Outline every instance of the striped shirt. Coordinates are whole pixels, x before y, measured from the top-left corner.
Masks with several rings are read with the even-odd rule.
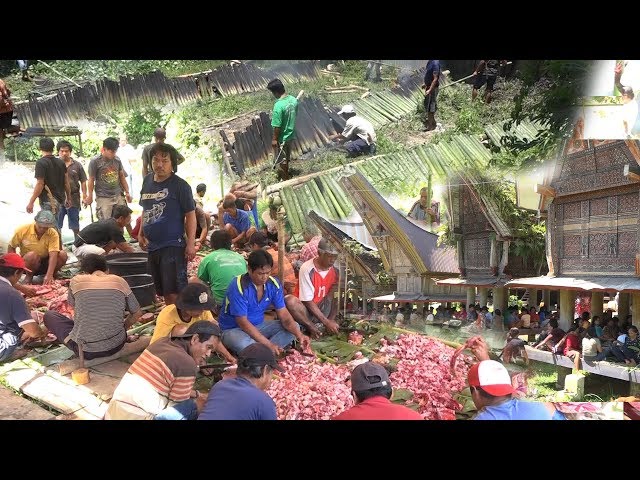
[[[85,352],[102,352],[110,350],[124,344],[126,339],[126,332],[124,328],[124,322],[125,310],[134,313],[140,310],[139,304],[126,281],[121,277],[97,271],[90,275],[84,274],[73,277],[70,282],[68,293],[68,303],[75,308],[74,326],[70,333],[69,338],[82,345]]]
[[[195,361],[186,348],[190,342],[183,340],[173,340],[168,337],[164,337],[151,344],[138,358],[131,366],[116,389],[104,419],[151,419],[169,406],[189,399],[196,379],[197,366]]]

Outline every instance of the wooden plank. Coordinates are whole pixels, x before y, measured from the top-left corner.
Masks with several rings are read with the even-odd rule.
[[[53,414],[41,407],[3,386],[0,386],[0,420],[46,420],[54,418]]]
[[[534,188],[535,192],[541,195],[548,197],[554,198],[556,195],[556,190],[550,186],[546,185],[537,184]]]
[[[151,337],[152,336],[144,335],[134,342],[126,343],[120,351],[111,356],[93,359],[84,361],[86,369],[87,368],[99,365],[134,353],[143,351],[149,344]],[[58,373],[62,375],[66,375],[79,368],[80,368],[80,362],[77,358],[62,362],[55,367]]]

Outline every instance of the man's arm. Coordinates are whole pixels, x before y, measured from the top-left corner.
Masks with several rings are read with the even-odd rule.
[[[332,300],[331,309],[329,314],[328,319],[334,321],[337,314],[338,308],[338,300],[335,296],[334,293],[336,289],[337,285],[337,281],[332,287],[329,292],[328,295]]]
[[[71,207],[72,203],[71,196],[71,192],[70,181],[68,171],[65,171],[65,186],[64,184],[66,197],[65,205],[67,208]]]
[[[287,308],[276,309],[276,312],[284,328],[289,332],[294,335],[305,351],[309,347],[310,341],[308,337],[302,334],[299,328],[297,322],[293,318]]]
[[[36,179],[38,180],[34,188],[32,195],[26,208],[27,213],[33,213],[33,209],[35,201],[40,195],[44,189],[45,184],[44,177]]]
[[[195,256],[195,243],[196,223],[195,210],[191,210],[185,214],[185,227],[187,238],[187,243],[185,253],[188,259],[192,261]]]
[[[86,180],[81,182],[82,200],[82,202],[86,204],[87,196],[87,182]]]
[[[49,259],[47,271],[45,276],[43,280],[43,285],[47,285],[53,281],[53,275],[57,264],[58,256],[58,251],[49,251]]]
[[[127,330],[133,325],[138,322],[143,313],[141,309],[138,310],[138,311],[134,313],[129,315],[125,321],[124,326],[125,330]]]
[[[46,336],[37,323],[35,321],[31,322],[23,323],[19,326],[22,328],[23,332],[20,340],[22,344],[24,344],[34,340],[40,340]]]
[[[144,234],[144,213],[142,216],[138,237],[139,246],[140,246],[142,250],[146,251],[147,250],[148,242]]]
[[[333,320],[328,319],[322,312],[318,306],[312,301],[302,301],[302,302],[311,314],[321,321],[330,332],[334,334],[338,334],[338,324]],[[334,308],[332,303],[332,312]]]
[[[426,92],[425,91],[425,95],[429,95],[435,87],[438,80],[439,74],[439,68],[438,71],[434,71],[432,80]]]
[[[472,75],[477,75],[483,72],[485,68],[486,64],[486,60],[481,60],[477,67],[473,73]]]
[[[88,181],[88,191],[87,195],[86,204],[89,205],[92,203],[93,199],[93,195],[95,182],[95,178],[93,176],[89,176]]]
[[[620,91],[618,92],[622,93],[622,90],[625,86],[621,84],[621,77],[624,69],[624,65],[621,63],[617,63],[614,70],[614,81],[616,88]]]
[[[132,246],[127,242],[124,242],[116,244],[116,248],[121,251],[129,253],[134,252],[134,250]]]
[[[129,187],[126,178],[125,174],[124,169],[120,169],[119,172],[119,178],[121,187],[123,190],[127,203],[131,203],[132,202],[132,198],[129,192]]]

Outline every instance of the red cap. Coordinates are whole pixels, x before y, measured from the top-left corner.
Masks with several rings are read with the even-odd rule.
[[[0,257],[0,266],[22,269],[31,274],[31,270],[27,269],[23,258],[19,254],[15,253],[8,253]]]
[[[514,389],[512,385],[510,376],[506,368],[501,363],[491,360],[485,360],[473,365],[469,371],[468,376],[469,385],[475,387],[479,387],[491,396],[505,396],[514,393]]]

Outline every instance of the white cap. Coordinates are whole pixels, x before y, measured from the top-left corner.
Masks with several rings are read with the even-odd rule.
[[[349,113],[355,113],[355,108],[353,105],[349,104],[345,105],[344,105],[340,111],[339,110],[338,114]]]

